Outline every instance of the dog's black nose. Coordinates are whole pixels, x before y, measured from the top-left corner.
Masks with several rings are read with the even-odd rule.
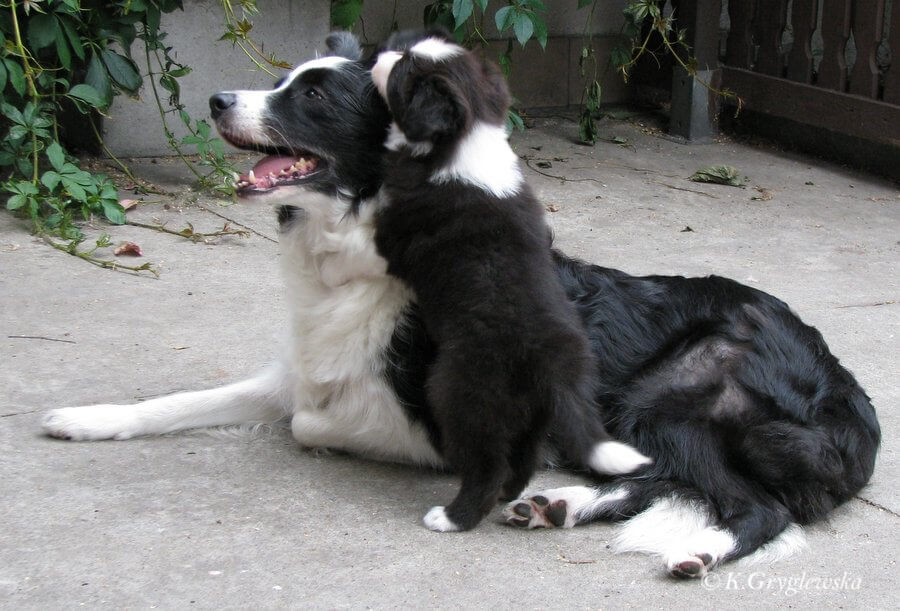
[[[236,96],[231,93],[217,93],[209,98],[209,104],[212,118],[215,119],[219,117],[222,113],[235,104],[236,100]]]

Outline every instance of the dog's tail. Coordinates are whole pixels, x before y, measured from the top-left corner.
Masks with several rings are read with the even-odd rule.
[[[614,440],[606,430],[594,401],[586,398],[591,391],[579,392],[577,386],[565,385],[556,388],[554,393],[555,413],[551,430],[551,439],[559,456],[571,467],[606,475],[619,475],[631,473],[645,466],[652,464],[653,460],[626,443]]]

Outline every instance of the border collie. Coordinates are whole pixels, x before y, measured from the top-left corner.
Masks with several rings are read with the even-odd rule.
[[[558,252],[554,256],[558,276],[586,327],[597,362],[594,383],[609,433],[655,460],[638,473],[601,483],[539,491],[508,504],[503,512],[510,524],[526,527],[570,527],[598,520],[626,520],[614,547],[659,555],[672,576],[700,577],[717,563],[746,556],[772,540],[796,544],[797,525],[817,521],[858,492],[870,478],[881,436],[875,412],[863,389],[829,351],[820,333],[804,323],[779,299],[724,278],[640,277],[574,260]],[[301,64],[272,90],[224,92],[210,98],[212,113],[221,134],[236,146],[268,154],[241,182],[240,195],[278,204],[283,268],[291,310],[290,351],[256,377],[220,388],[171,395],[132,405],[96,405],[49,410],[42,423],[47,434],[67,440],[122,439],[198,427],[290,420],[293,435],[302,446],[337,448],[381,459],[433,466],[445,465],[436,437],[441,433],[424,389],[436,354],[406,285],[394,276],[368,274],[365,263],[376,257],[374,217],[390,118],[385,104],[373,85],[357,40],[345,32],[328,38],[329,55]],[[458,170],[473,177],[480,162],[476,151]]]
[[[594,399],[593,381],[596,364],[582,323],[559,282],[551,255],[549,229],[543,211],[518,171],[518,159],[508,144],[504,123],[510,96],[500,71],[460,47],[436,38],[427,38],[404,52],[381,52],[372,70],[373,81],[393,116],[375,222],[378,258],[373,261],[376,271],[399,277],[412,289],[427,333],[438,353],[428,373],[426,398],[440,434],[435,441],[450,466],[461,476],[462,485],[451,505],[433,507],[423,521],[432,530],[468,530],[488,514],[500,495],[507,500],[516,499],[533,476],[541,443],[548,426],[571,463],[609,474],[630,473],[650,460],[609,437]],[[465,169],[471,157],[495,160],[475,174]]]

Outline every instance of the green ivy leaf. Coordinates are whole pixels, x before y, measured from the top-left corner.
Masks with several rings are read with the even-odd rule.
[[[101,109],[105,107],[107,103],[99,92],[93,87],[87,84],[79,84],[72,88],[66,95],[79,99],[96,108]]]
[[[23,70],[20,64],[9,58],[5,58],[4,60],[8,73],[10,83],[15,91],[21,96],[25,95],[26,87],[26,81]]]
[[[502,33],[505,30],[511,26],[514,13],[514,7],[510,5],[498,9],[495,15],[495,23],[498,31]]]
[[[534,33],[534,25],[528,15],[523,12],[517,12],[514,17],[513,22],[514,33],[520,45],[524,46]]]
[[[7,81],[7,70],[5,64],[2,62],[0,62],[0,94],[5,89]]]
[[[27,127],[20,125],[13,125],[9,130],[7,137],[8,139],[13,141],[18,140],[24,137],[29,133],[29,129]]]
[[[90,60],[88,64],[88,70],[85,76],[84,83],[98,92],[103,102],[98,108],[106,108],[111,103],[113,96],[112,86],[108,74],[96,52],[93,52]]]
[[[46,153],[48,159],[55,170],[59,171],[63,168],[65,161],[65,153],[61,146],[57,141],[53,141],[47,148]]]
[[[592,4],[596,0],[578,0],[578,9],[583,8]]]
[[[48,190],[52,191],[56,189],[59,184],[61,180],[61,176],[56,172],[51,170],[44,173],[41,177],[41,181]]]
[[[55,40],[56,50],[61,66],[67,70],[71,70],[71,55],[68,44],[66,41],[65,37],[60,35]]]
[[[87,194],[82,186],[64,176],[61,176],[61,182],[63,186],[74,199],[80,202],[87,202]]]
[[[146,18],[145,22],[149,33],[154,36],[158,33],[161,17],[160,10],[155,6],[152,5],[147,7]]]
[[[81,39],[77,32],[71,23],[69,18],[65,17],[60,17],[59,23],[68,40],[73,51],[78,58],[83,61],[85,57],[83,46]]]
[[[124,208],[116,202],[101,201],[104,215],[111,224],[122,225],[126,223],[126,218]]]
[[[121,88],[129,93],[136,94],[142,84],[142,78],[134,63],[129,59],[108,49],[102,49],[101,54],[102,60],[114,82],[118,84]]]
[[[16,210],[21,208],[25,205],[26,201],[26,196],[19,194],[11,196],[7,201],[6,206],[7,210]]]
[[[333,0],[331,6],[331,17],[332,25],[336,27],[350,29],[357,21],[361,13],[363,6],[363,0]]]
[[[458,28],[465,23],[467,19],[471,16],[474,10],[474,5],[473,0],[453,0],[451,12],[455,19],[455,28]]]
[[[548,36],[548,30],[546,21],[540,16],[534,13],[529,13],[528,15],[534,27],[534,37],[544,50],[546,47]]]
[[[487,10],[488,0],[476,0],[483,14],[486,10]]]
[[[62,36],[56,17],[52,14],[36,14],[29,19],[28,34],[28,42],[33,52],[44,48],[52,44],[58,36]]]
[[[159,79],[159,82],[161,86],[172,94],[176,98],[180,96],[180,86],[176,80],[167,74],[162,74]]]
[[[20,125],[25,125],[26,121],[22,113],[15,107],[11,104],[5,102],[0,105],[0,111],[2,114],[13,122]]]

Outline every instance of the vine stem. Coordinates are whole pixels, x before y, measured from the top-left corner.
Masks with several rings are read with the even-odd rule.
[[[274,78],[278,76],[257,60],[254,56],[244,45],[245,42],[254,53],[268,63],[275,65],[255,43],[243,31],[233,42],[238,45],[241,49],[256,66]],[[232,4],[230,0],[222,0],[222,4],[226,23],[233,32],[236,31],[235,24],[237,20]]]
[[[39,233],[40,237],[50,246],[60,251],[77,257],[99,267],[116,271],[127,271],[139,275],[143,270],[152,273],[158,280],[159,276],[158,271],[149,263],[145,263],[139,266],[133,266],[125,265],[113,260],[103,259],[93,256],[93,250],[87,251],[81,251],[77,250],[77,244],[71,243],[67,245],[54,240],[44,233]]]
[[[105,154],[112,160],[133,183],[137,189],[144,193],[151,193],[162,194],[161,192],[148,189],[142,185],[140,180],[134,175],[128,166],[117,157],[113,153],[106,145],[96,125],[92,116],[88,115],[88,122],[96,138],[98,143]]]
[[[154,97],[169,144],[178,156],[201,183],[204,179],[185,156],[176,142],[172,133],[169,128],[166,118],[166,112],[162,105],[154,78],[154,72],[151,64],[149,40],[144,40],[146,64],[147,64],[149,80],[153,91]]]
[[[10,10],[13,26],[16,46],[21,58],[30,95],[37,111],[40,97],[34,82],[33,70],[27,58],[27,54],[23,44],[17,16],[16,0],[10,0]],[[33,169],[32,184],[36,186],[39,178],[38,155],[37,136],[33,131],[31,135],[32,149],[32,157]]]

